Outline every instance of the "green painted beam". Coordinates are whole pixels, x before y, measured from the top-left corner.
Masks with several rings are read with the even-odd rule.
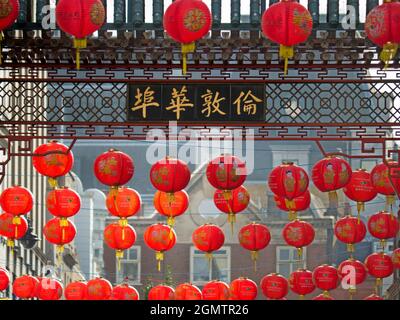
[[[314,27],[315,25],[316,27],[319,23],[319,1],[317,0],[309,0],[308,3],[308,10],[310,11],[312,18]]]
[[[114,23],[117,24],[121,24],[125,23],[126,15],[126,0],[114,0]]]
[[[260,9],[260,0],[250,0],[250,23],[253,25],[259,25],[260,23],[261,16]]]
[[[211,5],[211,9],[213,26],[219,26],[221,23],[221,0],[212,0]]]
[[[157,26],[161,26],[163,23],[164,3],[164,1],[162,0],[153,0],[153,23]]]
[[[134,26],[138,27],[142,27],[144,23],[144,0],[132,0],[132,22]]]
[[[329,0],[328,3],[328,23],[334,25],[339,23],[339,0]]]
[[[241,14],[240,9],[240,0],[231,0],[231,21],[232,25],[239,25],[240,23]]]

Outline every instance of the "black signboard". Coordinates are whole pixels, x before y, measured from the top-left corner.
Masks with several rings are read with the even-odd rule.
[[[143,121],[233,121],[265,121],[265,85],[258,83],[235,84],[225,83],[214,83],[210,84],[200,83],[195,84],[191,83],[170,83],[154,84],[137,83],[128,85],[127,109],[127,120],[132,122]]]

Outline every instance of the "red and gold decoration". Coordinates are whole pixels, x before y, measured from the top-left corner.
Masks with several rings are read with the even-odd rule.
[[[279,198],[283,198],[285,202],[285,206],[292,212],[296,212],[296,208],[294,199],[303,195],[307,191],[309,183],[309,179],[305,170],[291,162],[285,162],[279,166],[274,168],[271,172],[268,179],[268,183],[269,187],[274,194]],[[295,219],[296,214],[292,214],[291,218]]]
[[[350,299],[352,299],[354,294],[356,291],[356,287],[361,284],[366,280],[367,276],[367,270],[364,264],[361,262],[352,258],[341,262],[338,268],[338,272],[339,276],[342,280],[346,277],[346,283],[349,287],[348,291],[350,295]]]
[[[255,300],[257,296],[258,292],[257,284],[252,280],[244,277],[241,277],[234,280],[230,283],[230,300]]]
[[[66,146],[56,141],[52,141],[41,145],[35,149],[33,154],[32,163],[37,172],[47,177],[50,185],[54,189],[57,185],[57,178],[65,175],[72,169],[74,162],[74,157],[72,151]]]
[[[121,186],[114,189],[108,193],[106,200],[106,206],[109,212],[112,216],[119,217],[122,221],[137,214],[141,207],[142,202],[140,194],[136,190],[123,186]]]
[[[389,166],[384,163],[378,164],[372,169],[371,174],[372,183],[375,189],[378,193],[386,196],[386,200],[385,211],[393,212],[393,206],[396,200],[396,191],[395,187],[398,189],[400,185],[400,178],[394,177],[390,178],[389,176],[390,170],[389,165],[392,167],[398,166],[398,163],[394,161],[388,161]],[[400,6],[400,2],[398,5]]]
[[[176,192],[184,189],[188,184],[190,180],[191,174],[188,165],[184,161],[170,157],[166,157],[153,164],[150,170],[150,180],[152,184],[157,190],[165,192],[172,194]]]
[[[381,211],[381,212],[371,215],[368,220],[368,230],[373,237],[380,239],[383,251],[385,246],[387,239],[395,238],[399,230],[399,223],[397,218],[392,214],[387,212]]]
[[[223,231],[217,226],[213,224],[206,224],[199,227],[194,231],[192,235],[192,239],[193,243],[197,249],[205,253],[211,268],[212,252],[217,250],[221,248],[224,244],[225,238]]]
[[[195,41],[196,41],[202,38],[210,31],[211,25],[211,12],[205,3],[200,0],[177,0],[170,4],[164,14],[163,20],[164,28],[168,35],[177,42],[181,43],[182,49],[182,64],[183,74],[186,74],[187,69],[186,56],[189,53],[195,51]]]
[[[204,286],[202,292],[203,300],[228,300],[230,296],[230,292],[229,285],[222,281],[215,280],[213,281],[207,282]]]
[[[347,251],[351,253],[355,253],[355,244],[361,242],[365,238],[367,229],[363,221],[355,217],[350,216],[346,216],[339,219],[335,224],[334,232],[338,240],[346,244],[347,244]]]
[[[31,211],[33,206],[33,196],[31,192],[27,188],[19,186],[14,186],[4,190],[1,194],[0,199],[0,203],[1,207],[4,211],[13,215],[17,217],[21,215],[25,215]]]
[[[176,241],[176,235],[174,231],[170,226],[160,223],[154,224],[146,228],[144,235],[144,240],[147,246],[152,249],[156,251],[156,255],[157,265],[158,271],[161,271],[161,263],[164,259],[164,252],[169,250],[175,245]]]
[[[152,287],[149,291],[148,296],[148,300],[175,300],[175,291],[172,287],[165,285],[159,285]]]
[[[175,289],[175,300],[202,300],[202,293],[200,289],[196,286],[190,283],[182,283],[184,284],[179,284]]]
[[[59,0],[56,7],[56,20],[58,25],[62,31],[73,36],[74,38],[73,44],[76,49],[76,64],[78,71],[80,68],[80,49],[87,48],[87,37],[99,30],[105,21],[106,15],[105,9],[101,0]]]
[[[313,274],[311,271],[303,269],[299,269],[291,273],[289,279],[289,287],[294,293],[298,294],[300,299],[304,299],[305,295],[311,294],[315,289],[315,286],[313,282]]]
[[[7,247],[13,248],[16,240],[22,238],[26,233],[28,229],[28,223],[24,217],[19,217],[19,222],[15,224],[15,216],[11,214],[7,213],[2,213],[4,214],[0,214],[0,236],[7,238]]]
[[[114,287],[112,293],[110,300],[139,300],[139,294],[137,290],[133,287],[127,284],[121,284]]]
[[[118,269],[120,269],[120,261],[123,257],[124,253],[124,250],[131,248],[134,244],[136,240],[136,233],[133,227],[128,224],[121,226],[120,222],[115,222],[117,223],[112,223],[107,226],[104,231],[104,240],[107,245],[112,249],[116,250],[116,256],[118,263]]]
[[[292,208],[288,208],[287,203],[288,202],[285,198],[274,195],[274,199],[277,207],[280,209],[288,212],[288,217],[290,221],[292,221],[296,220],[297,216],[297,212],[303,211],[308,209],[310,206],[311,200],[311,196],[309,190],[305,190],[307,191],[302,195],[293,199]]]
[[[36,278],[32,276],[28,275],[24,275],[15,279],[13,283],[13,294],[17,297],[21,299],[31,299],[36,297],[37,287],[38,289],[39,284],[39,280]]]
[[[69,188],[64,186],[64,187],[54,189],[47,194],[46,202],[46,206],[50,213],[55,216],[61,218],[67,218],[71,217],[75,215],[79,212],[81,205],[81,198],[77,192]]]
[[[154,206],[158,213],[162,215],[167,217],[167,224],[173,228],[175,222],[175,218],[185,213],[189,205],[189,196],[185,190],[181,190],[170,194],[172,193],[161,192],[163,191],[157,191],[154,196]]]
[[[392,261],[394,268],[399,269],[400,269],[400,248],[398,248],[394,250],[392,254]]]
[[[310,12],[301,4],[293,0],[281,0],[281,1],[272,5],[266,10],[262,16],[261,27],[263,33],[267,38],[276,43],[280,44],[279,57],[285,60],[284,67],[284,71],[287,75],[288,63],[288,59],[294,58],[294,46],[300,43],[305,42],[312,33],[313,23]]]
[[[394,0],[384,0],[382,4],[376,7],[370,11],[366,18],[365,25],[365,31],[368,38],[375,44],[383,48],[379,57],[384,63],[386,68],[391,60],[393,60],[397,52],[400,41],[400,36],[397,31],[400,27],[400,4]]]
[[[4,38],[4,36],[3,31],[12,25],[16,20],[19,14],[19,9],[20,7],[19,0],[2,0],[4,1],[0,1],[0,65],[2,62],[1,43]]]
[[[8,271],[4,268],[0,267],[0,292],[5,290],[9,287],[10,281],[10,275]]]
[[[76,227],[71,221],[67,220],[67,223],[63,224],[60,218],[56,217],[57,218],[50,219],[45,225],[43,229],[43,233],[47,241],[57,246],[57,253],[62,253],[64,250],[64,245],[69,243],[73,241],[76,235]]]
[[[259,251],[265,248],[269,245],[271,239],[271,235],[269,229],[264,225],[256,223],[251,223],[241,228],[238,234],[239,244],[245,249],[251,251],[251,258],[254,263],[254,269],[256,272],[256,265],[259,254]]]
[[[113,290],[111,283],[107,280],[103,278],[97,277],[97,278],[89,280],[87,283],[87,300],[109,300],[112,294]]]
[[[278,300],[283,298],[287,295],[289,286],[288,282],[285,277],[275,273],[271,273],[273,274],[266,275],[261,281],[260,285],[263,293],[266,298],[272,300]]]
[[[233,226],[236,221],[236,215],[244,210],[248,207],[250,200],[250,195],[245,187],[239,186],[238,188],[234,189],[230,192],[226,192],[223,190],[217,189],[214,194],[214,203],[217,208],[224,213],[228,214],[228,221],[231,225],[231,230],[233,235]]]
[[[43,277],[44,278],[40,278],[38,286],[36,292],[36,296],[41,300],[60,300],[63,294],[63,287],[60,281],[54,279]]]
[[[377,195],[377,191],[372,183],[371,174],[364,169],[359,169],[352,172],[351,178],[349,182],[343,189],[346,196],[353,201],[357,202],[357,207],[358,217],[360,220],[360,215],[365,209],[365,203],[374,199]]]
[[[325,297],[329,297],[329,291],[333,290],[337,288],[339,284],[339,276],[338,271],[335,267],[331,266],[325,264],[320,266],[316,267],[313,272],[313,277],[314,283],[317,288],[321,290],[323,290],[323,296]]]
[[[317,162],[313,167],[312,172],[312,180],[317,189],[323,192],[328,192],[330,202],[337,206],[338,202],[338,197],[336,191],[342,188],[347,185],[350,180],[352,172],[351,168],[348,162],[340,158],[336,157],[327,157]]]
[[[132,178],[134,174],[134,163],[132,158],[128,155],[120,151],[114,149],[110,149],[97,157],[94,163],[94,173],[96,177],[102,184],[107,185],[114,188],[126,184]]]
[[[391,256],[390,256],[382,252],[380,253],[374,253],[368,256],[365,261],[365,265],[369,274],[376,279],[376,293],[379,293],[379,288],[382,284],[382,279],[390,276],[393,274],[394,268]]]
[[[296,247],[298,251],[298,255],[300,259],[302,256],[303,247],[310,245],[313,241],[315,236],[315,232],[313,226],[309,223],[304,221],[296,220],[286,224],[282,231],[282,235],[286,243],[290,246]]]
[[[67,285],[64,291],[64,295],[66,300],[87,300],[88,293],[87,284],[86,282],[82,281],[75,281],[77,282],[72,282]]]

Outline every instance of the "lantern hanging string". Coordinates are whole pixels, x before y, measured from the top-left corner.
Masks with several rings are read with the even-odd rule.
[[[233,236],[234,232],[234,224],[236,221],[236,216],[230,204],[230,200],[232,200],[232,194],[231,190],[224,190],[223,193],[224,201],[225,199],[228,209],[228,222],[230,223],[231,229],[231,233]]]
[[[255,272],[257,272],[257,260],[259,255],[258,251],[254,250],[252,251],[251,252],[251,260],[253,261],[254,271]]]

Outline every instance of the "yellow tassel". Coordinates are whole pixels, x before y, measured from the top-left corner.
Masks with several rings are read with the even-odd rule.
[[[398,44],[397,44],[389,42],[384,45],[382,50],[379,56],[381,61],[383,61],[385,65],[384,64],[384,68],[385,70],[388,66],[390,61],[393,60],[396,55],[398,48]]]
[[[284,59],[284,73],[286,76],[288,69],[288,59],[292,59],[294,56],[294,49],[292,46],[288,46],[280,45],[280,49],[279,54],[280,58]]]
[[[183,75],[186,75],[187,71],[187,54],[195,51],[195,44],[193,41],[192,43],[186,44],[182,44],[181,48],[182,56],[182,71]]]
[[[295,211],[289,210],[288,215],[289,222],[290,221],[295,221],[297,218],[297,212]]]
[[[14,244],[15,244],[13,239],[7,239],[7,246],[11,248],[12,250],[14,248]]]
[[[167,225],[171,227],[173,227],[175,223],[175,220],[173,216],[169,216],[167,219]]]
[[[118,271],[122,270],[121,269],[121,259],[123,258],[124,254],[123,250],[117,250],[116,253],[116,257],[118,264]]]
[[[257,260],[259,255],[258,251],[251,251],[251,258],[254,264],[254,272],[257,272]]]
[[[336,191],[330,191],[328,194],[329,199],[329,203],[333,205],[335,207],[339,206],[338,205],[338,195]]]
[[[381,239],[380,242],[382,251],[384,252],[386,244],[386,240],[385,239]]]
[[[164,253],[160,251],[157,251],[156,254],[156,259],[158,263],[157,266],[158,266],[158,270],[160,273],[161,269],[161,261],[165,260],[164,259]]]
[[[52,178],[48,178],[48,180],[50,187],[55,188],[57,188],[58,185],[57,180],[58,179]]]
[[[299,300],[304,300],[305,296],[303,295],[299,295]]]
[[[80,39],[74,38],[74,48],[76,48],[76,66],[78,71],[80,68],[80,49],[86,48],[87,46],[87,42],[86,38]]]
[[[3,41],[4,37],[3,33],[4,32],[0,31],[0,66],[2,63],[2,51],[1,42]]]
[[[301,260],[302,259],[303,249],[301,248],[297,248],[297,251],[299,260]]]
[[[328,291],[323,291],[323,295],[325,298],[329,298],[330,296]]]
[[[354,244],[347,244],[347,251],[351,253],[355,252],[355,249]]]
[[[20,225],[21,224],[21,220],[20,216],[14,216],[12,220],[12,224],[16,225]]]
[[[357,207],[358,219],[358,223],[360,223],[361,217],[361,212],[365,210],[365,203],[363,202],[357,202]]]
[[[121,218],[120,220],[119,218],[118,224],[119,222],[119,226],[123,227],[127,227],[128,225],[128,220],[125,218]]]
[[[379,289],[382,284],[382,279],[380,278],[376,278],[375,287],[376,294],[379,295]]]
[[[395,195],[387,195],[386,198],[386,206],[385,211],[389,211],[388,209],[390,208],[390,213],[393,214],[393,205],[395,204],[396,198],[395,200]]]
[[[236,221],[236,215],[233,213],[229,213],[228,216],[228,222],[230,223],[231,229],[231,233],[233,236],[234,232],[234,225]]]

